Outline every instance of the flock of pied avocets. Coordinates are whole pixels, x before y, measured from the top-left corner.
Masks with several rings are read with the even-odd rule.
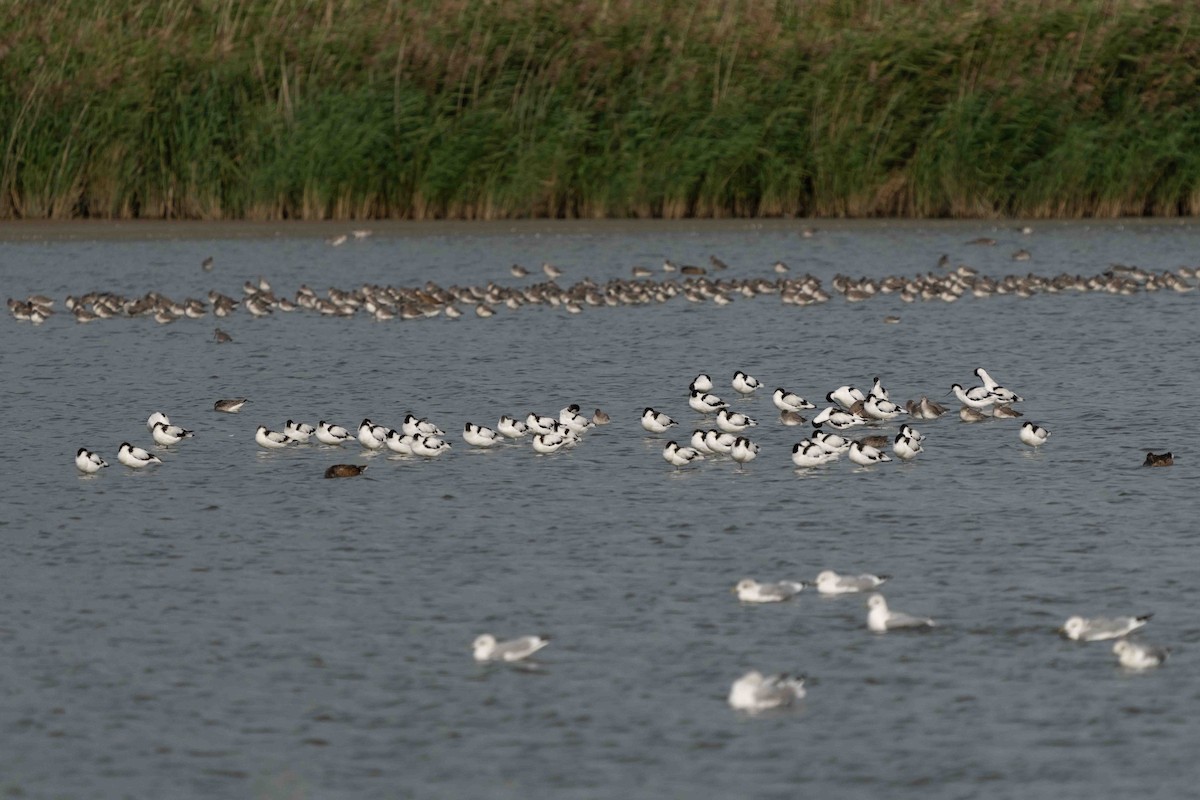
[[[825,395],[831,404],[812,418],[812,434],[792,447],[792,462],[799,468],[817,467],[837,460],[844,451],[856,465],[868,466],[893,460],[886,451],[888,437],[872,436],[856,439],[820,430],[824,424],[841,432],[862,425],[891,421],[903,416],[915,419],[932,419],[941,416],[947,409],[925,397],[902,406],[891,401],[878,376],[867,394],[852,386],[841,386]],[[661,454],[667,462],[678,468],[711,456],[727,455],[742,465],[757,457],[760,448],[746,434],[758,421],[730,409],[729,404],[713,393],[713,382],[708,374],[699,374],[689,387],[689,407],[703,415],[715,414],[715,429],[695,429],[687,447],[670,440]],[[1024,399],[995,381],[982,367],[975,370],[983,385],[967,389],[956,383],[950,389],[963,404],[959,418],[969,422],[990,418],[1010,418],[1022,416],[1010,406]],[[785,425],[803,424],[800,412],[817,406],[794,393],[778,387],[771,398]],[[891,441],[893,455],[907,462],[922,452],[923,435],[906,423]],[[648,433],[663,433],[678,423],[666,414],[647,407],[640,422]],[[1051,435],[1045,428],[1028,421],[1019,429],[1020,441],[1037,448]],[[763,383],[739,370],[732,380],[732,389],[746,398],[760,389]]]
[[[868,394],[850,386],[842,386],[825,395],[832,404],[813,417],[813,433],[793,447],[792,462],[799,468],[817,467],[837,460],[844,451],[856,465],[868,466],[893,460],[885,451],[887,436],[869,436],[857,440],[820,430],[824,424],[841,431],[871,423],[886,422],[906,415],[916,419],[933,419],[946,412],[944,407],[923,397],[902,407],[891,401],[878,376]],[[398,430],[363,419],[355,433],[322,420],[316,425],[288,420],[281,432],[259,425],[254,439],[264,449],[280,449],[311,441],[335,447],[356,439],[366,451],[388,451],[405,456],[436,458],[452,448],[443,431],[428,420],[408,413]],[[760,447],[743,434],[758,423],[745,414],[731,410],[728,404],[712,393],[713,383],[709,375],[700,373],[689,386],[689,407],[703,415],[715,414],[716,429],[694,430],[688,447],[669,440],[661,455],[669,463],[679,468],[710,456],[728,456],[741,465],[757,457]],[[541,455],[575,447],[589,428],[608,423],[610,417],[598,408],[591,417],[581,414],[577,403],[560,410],[557,418],[530,413],[524,421],[503,415],[494,429],[467,421],[461,437],[471,447],[488,448],[532,434],[532,448]],[[963,403],[960,415],[964,422],[993,417],[1006,418],[1022,416],[1010,406],[1024,399],[995,381],[982,367],[974,371],[984,384],[967,390],[957,383],[950,388]],[[173,424],[163,412],[154,412],[146,422],[155,443],[166,448],[194,435],[192,431]],[[785,425],[803,424],[799,412],[816,406],[798,395],[778,387],[771,398]],[[892,441],[892,453],[902,461],[913,460],[922,450],[923,435],[906,423]],[[163,462],[158,456],[124,441],[118,452],[118,462],[136,470]],[[643,430],[659,435],[679,423],[648,406],[640,419]],[[83,474],[92,474],[109,465],[97,454],[81,447],[76,453],[76,466]],[[1020,441],[1036,448],[1051,434],[1044,428],[1028,421],[1020,428]],[[762,388],[761,382],[739,370],[732,379],[732,389],[745,398]],[[244,397],[217,401],[213,410],[236,414],[247,401]],[[335,465],[326,477],[348,477],[360,474],[365,466]]]

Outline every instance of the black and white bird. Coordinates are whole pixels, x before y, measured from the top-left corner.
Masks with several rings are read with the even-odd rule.
[[[735,442],[730,454],[734,461],[740,464],[745,464],[756,458],[760,450],[759,445],[744,437],[738,437]]]
[[[93,474],[97,472],[101,469],[110,465],[99,456],[100,455],[81,447],[77,452],[75,459],[75,463],[79,471],[85,474]]]
[[[126,442],[120,445],[118,456],[118,460],[121,464],[135,469],[139,469],[147,467],[151,465],[163,463],[158,456],[152,454],[141,448],[133,446]]]
[[[718,413],[716,419],[717,428],[728,433],[739,433],[747,428],[757,426],[757,422],[746,415],[739,412],[732,412],[727,409],[721,409]]]
[[[908,436],[902,431],[895,436],[893,443],[893,452],[901,461],[910,461],[923,451],[919,439]]]
[[[978,411],[983,411],[996,403],[997,399],[985,386],[979,386],[965,390],[960,384],[956,383],[951,386],[950,390],[965,406]]]
[[[815,405],[806,400],[802,397],[793,393],[789,392],[782,388],[777,388],[773,394],[772,401],[776,408],[783,412],[797,412],[802,410],[815,408]]]
[[[151,431],[152,437],[157,444],[164,446],[176,444],[184,438],[190,438],[194,435],[192,431],[186,430],[181,427],[158,422],[154,426]]]
[[[835,450],[827,450],[815,442],[805,439],[793,446],[792,453],[792,461],[795,466],[805,468],[820,466],[837,460],[840,456],[840,452]]]
[[[1020,440],[1025,444],[1034,447],[1038,447],[1042,445],[1051,434],[1048,430],[1031,422],[1025,422],[1020,429],[1019,436]]]
[[[553,433],[557,430],[558,424],[557,420],[552,417],[539,415],[530,411],[525,420],[526,429],[536,434],[549,434]]]
[[[501,415],[496,428],[497,432],[509,439],[516,439],[526,435],[529,431],[528,425],[524,422],[505,415]]]
[[[710,376],[704,373],[697,375],[690,385],[689,388],[691,392],[699,392],[703,393],[710,392],[713,388],[713,383]]]
[[[349,432],[346,428],[336,425],[331,425],[322,419],[318,425],[314,435],[319,442],[326,445],[339,446],[344,442],[353,439],[354,435]]]
[[[739,370],[734,375],[732,382],[732,388],[741,395],[746,396],[751,395],[762,386],[761,382],[744,372]]]
[[[297,423],[290,419],[285,422],[284,434],[297,443],[308,443],[312,435],[316,432],[316,428],[310,424],[302,422]]]
[[[825,424],[839,430],[843,430],[853,427],[866,424],[866,420],[858,415],[831,405],[818,413],[812,420],[813,427],[818,428]]]
[[[844,409],[849,409],[856,402],[865,400],[863,393],[856,388],[848,385],[844,385],[826,394],[826,401],[836,403]]]
[[[716,395],[708,392],[692,391],[689,397],[689,407],[699,413],[706,414],[716,412],[728,408],[728,404]]]
[[[262,447],[268,449],[280,449],[288,446],[293,440],[282,432],[272,431],[261,425],[259,425],[256,431],[255,440]]]
[[[424,435],[419,434],[412,434],[413,438],[411,444],[412,454],[426,458],[432,458],[440,456],[452,447],[449,443],[433,435]]]
[[[848,456],[853,463],[863,466],[869,466],[880,463],[891,461],[891,459],[887,454],[876,448],[869,445],[863,445],[854,440],[849,447]]]
[[[423,418],[417,418],[412,413],[407,413],[402,423],[402,432],[406,434],[413,435],[420,434],[426,436],[434,436],[439,437],[445,435],[443,431],[427,419]]]
[[[464,428],[462,436],[465,442],[469,445],[480,448],[488,448],[492,447],[500,442],[499,434],[490,428],[469,422],[465,422]]]
[[[732,433],[723,432],[716,430],[710,430],[705,433],[704,442],[712,453],[720,455],[730,455],[738,437]]]
[[[703,460],[704,456],[698,449],[691,447],[681,447],[674,441],[669,441],[662,452],[663,458],[670,464],[677,467],[684,466],[693,462]]]
[[[973,371],[975,375],[982,380],[986,389],[996,398],[996,402],[1001,404],[1006,405],[1016,402],[1022,402],[1023,398],[1011,390],[1002,386],[991,377],[984,368],[980,367]]]
[[[842,453],[848,450],[853,440],[836,434],[829,433],[818,430],[814,430],[810,435],[810,440],[828,452],[833,453]]]
[[[156,411],[149,416],[147,420],[147,429],[152,431],[155,425],[160,422],[167,425],[171,424],[169,419],[165,413],[158,411]]]
[[[364,418],[358,429],[357,436],[358,440],[363,447],[369,450],[378,450],[383,448],[388,429],[376,425],[368,418]]]
[[[641,418],[641,424],[643,429],[651,433],[660,433],[665,432],[668,428],[678,423],[663,413],[655,411],[652,407],[646,407]]]
[[[416,437],[412,435],[404,434],[392,428],[385,438],[384,443],[388,450],[403,456],[413,455],[412,444]]]
[[[567,438],[564,434],[552,433],[536,433],[531,440],[532,447],[538,454],[548,454],[556,452],[566,446],[567,442]]]

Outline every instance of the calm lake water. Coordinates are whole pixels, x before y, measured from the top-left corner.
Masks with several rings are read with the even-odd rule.
[[[0,794],[24,797],[484,798],[773,797],[902,798],[1188,796],[1199,778],[1200,690],[1196,660],[1200,622],[1190,606],[1200,552],[1195,526],[1198,292],[1126,295],[1070,294],[903,304],[896,295],[798,308],[768,296],[731,302],[586,309],[578,315],[544,307],[405,322],[323,318],[310,312],[157,323],[143,317],[78,325],[62,312],[40,326],[0,319],[5,420],[0,575]],[[988,274],[1097,274],[1115,262],[1163,270],[1197,263],[1200,225],[1039,223],[1031,236],[986,223],[824,224],[808,239],[794,223],[376,226],[373,237],[334,248],[324,238],[352,227],[89,226],[0,228],[0,276],[5,296],[80,294],[89,290],[198,296],[265,276],[279,294],[374,284],[529,283],[509,277],[511,263],[560,265],[564,283],[629,276],[631,266],[726,260],[731,277],[769,276],[776,258],[819,277],[928,273],[943,252]],[[733,405],[759,419],[760,458],[740,470],[726,458],[675,471],[659,455],[667,436],[646,436],[637,419],[649,404],[679,419],[685,437],[702,419],[687,408],[687,384],[701,370],[712,374],[723,397],[735,369],[816,400],[842,383],[867,388],[879,374],[895,399],[943,397],[952,382],[974,385],[978,365],[1026,398],[1020,410],[1054,434],[1038,453],[1018,443],[1019,419],[965,425],[953,415],[920,423],[927,451],[912,463],[795,471],[789,449],[808,429],[782,427],[766,392]],[[326,419],[354,429],[363,416],[396,427],[408,410],[441,424],[454,448],[440,460],[420,461],[314,446],[267,452],[254,445],[255,426]],[[936,618],[929,634],[869,634],[863,595],[826,599],[809,590],[784,605],[741,606],[729,590],[739,578],[811,580],[822,568],[892,574],[885,593],[894,608]],[[500,414],[553,413],[573,401],[613,416],[571,452],[537,457],[526,442],[475,453],[458,437],[464,420],[494,425]],[[1118,668],[1109,643],[1067,643],[1054,632],[1070,614],[1156,614],[1139,639],[1173,648],[1165,667],[1136,675]],[[730,682],[749,669],[807,673],[809,698],[791,711],[745,716],[725,705]],[[469,645],[479,633],[553,635],[533,668],[475,665]],[[115,463],[122,440],[152,448],[144,420],[157,409],[196,433],[141,473]],[[85,445],[114,464],[94,477],[80,477],[71,461]],[[325,481],[322,471],[335,462],[370,463],[362,479]],[[1173,469],[1141,469],[1146,450],[1176,452]],[[241,415],[213,413],[216,398],[250,397]],[[998,238],[995,248],[964,244],[978,235]],[[236,340],[216,345],[215,323]]]

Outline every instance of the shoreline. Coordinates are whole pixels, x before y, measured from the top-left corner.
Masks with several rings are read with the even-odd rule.
[[[1105,228],[1174,228],[1200,225],[1200,217],[1128,217],[1122,218],[1048,219],[912,219],[908,218],[760,219],[543,219],[488,221],[445,220],[431,221],[384,220],[251,222],[245,221],[143,220],[40,220],[0,221],[0,243],[26,243],[72,241],[151,241],[223,239],[329,238],[358,229],[370,230],[373,237],[390,238],[454,236],[580,236],[593,235],[757,232],[803,236],[804,232],[875,230],[892,227],[993,232],[1004,230],[1018,230],[1026,224],[1034,229],[1070,226]]]

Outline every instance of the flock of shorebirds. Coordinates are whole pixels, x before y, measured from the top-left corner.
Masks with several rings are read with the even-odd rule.
[[[784,304],[804,306],[831,300],[818,278],[808,274],[793,278],[783,261],[773,265],[777,277],[744,279],[709,277],[728,266],[714,255],[708,268],[664,262],[662,271],[681,275],[656,281],[648,267],[634,267],[632,278],[599,283],[586,279],[565,287],[556,283],[564,271],[548,263],[542,266],[548,280],[520,288],[496,285],[400,287],[365,285],[348,291],[331,287],[322,295],[303,285],[292,298],[276,295],[267,281],[246,282],[240,299],[214,291],[204,299],[188,298],[180,303],[154,291],[133,299],[104,291],[66,298],[65,307],[80,324],[103,318],[149,316],[164,325],[183,318],[226,317],[241,308],[254,317],[304,310],[335,317],[365,316],[380,321],[462,316],[465,307],[484,319],[500,307],[551,306],[578,314],[586,308],[664,303],[678,296],[695,303],[726,304],[739,297],[777,294]],[[896,459],[907,463],[922,453],[925,437],[908,421],[937,419],[948,409],[927,397],[897,404],[876,376],[868,393],[843,385],[824,395],[829,405],[811,417],[812,431],[792,448],[791,460],[798,469],[820,468],[846,456],[863,469]],[[902,301],[954,301],[967,294],[977,297],[1072,292],[1101,292],[1124,295],[1162,290],[1190,292],[1200,269],[1156,272],[1118,265],[1090,278],[1077,275],[986,277],[964,264],[952,269],[944,255],[934,273],[860,280],[837,274],[831,281],[832,290],[849,302],[861,302],[876,295],[897,294]],[[363,419],[356,431],[322,420],[316,425],[288,420],[280,431],[259,425],[254,438],[259,447],[273,451],[314,442],[333,448],[356,441],[366,453],[381,452],[432,460],[452,449],[443,429],[410,413],[397,429]],[[660,455],[676,469],[724,456],[743,466],[758,457],[761,448],[749,435],[759,423],[715,394],[711,376],[700,373],[688,387],[688,407],[713,423],[695,429],[685,445],[668,440]],[[866,625],[870,631],[927,630],[936,626],[934,619],[893,611],[878,589],[890,576],[871,574],[845,575],[824,569],[813,582],[740,580],[733,589],[741,603],[785,603],[811,585],[822,595],[868,593]],[[547,455],[578,446],[590,429],[611,421],[600,408],[587,416],[573,403],[554,415],[501,416],[494,428],[466,421],[460,434],[467,446],[487,449],[528,437],[534,452]],[[1122,667],[1138,671],[1162,665],[1169,651],[1126,638],[1147,623],[1149,616],[1070,617],[1059,630],[1068,639],[1088,642],[1116,639],[1113,651]],[[791,705],[806,696],[804,677],[750,671],[732,683],[727,700],[732,708],[753,713]],[[1024,399],[979,368],[974,373],[982,384],[968,388],[956,383],[949,390],[961,403],[957,416],[964,422],[1022,417],[1013,407]],[[473,657],[480,662],[520,662],[549,645],[548,636],[523,636],[503,642],[485,633],[473,640]],[[817,406],[780,386],[770,397],[782,424],[793,427],[807,422],[802,413]],[[54,314],[52,298],[33,296],[7,302],[13,317],[39,325]],[[167,449],[194,435],[157,411],[146,422],[152,440]],[[134,470],[163,463],[158,455],[123,441],[116,460]],[[666,413],[647,406],[640,419],[641,427],[652,436],[666,433],[679,423]],[[1023,422],[1017,437],[1033,449],[1045,444],[1051,432],[1032,422]],[[81,447],[75,456],[78,470],[89,476],[108,466],[100,455]],[[740,370],[729,385],[741,398],[750,398],[765,384]],[[327,479],[360,475],[367,465],[340,463],[327,467]],[[850,429],[897,423],[895,436],[875,434],[851,438]],[[246,398],[218,399],[214,411],[238,414]],[[1145,466],[1171,466],[1173,455],[1147,453]],[[510,274],[521,279],[531,272],[514,264]],[[219,344],[233,339],[219,327],[214,335]],[[1029,253],[1019,250],[1012,258],[1024,261]]]
[[[843,432],[861,426],[876,426],[901,418],[934,419],[946,413],[945,407],[924,397],[901,406],[893,402],[878,376],[867,394],[847,384],[827,393],[826,400],[832,404],[812,417],[813,432],[792,447],[791,461],[798,469],[819,467],[837,461],[844,452],[855,465],[868,467],[893,460],[887,451],[889,436],[874,434],[855,439],[825,430],[824,426]],[[444,431],[427,418],[420,418],[409,412],[398,427],[382,426],[365,417],[355,431],[323,420],[314,425],[289,419],[280,431],[259,424],[255,432],[255,442],[266,450],[277,450],[313,442],[336,448],[355,440],[366,453],[381,452],[430,459],[441,456],[452,448]],[[741,466],[757,458],[761,447],[747,435],[759,422],[715,395],[711,376],[701,373],[689,384],[688,406],[705,417],[714,417],[715,427],[694,429],[687,447],[670,440],[662,451],[662,458],[677,468],[710,458],[729,457]],[[467,421],[460,434],[468,447],[488,449],[529,436],[533,451],[545,455],[575,448],[589,430],[611,420],[601,408],[586,416],[577,404],[570,404],[554,415],[529,414],[523,419],[502,414],[495,428]],[[984,384],[967,390],[955,383],[950,390],[963,402],[959,417],[965,421],[1022,416],[1010,406],[1024,399],[995,381],[985,369],[974,370]],[[193,436],[194,432],[173,424],[164,412],[154,412],[145,423],[155,444],[167,448]],[[771,396],[782,423],[791,427],[807,421],[799,412],[816,407],[799,395],[778,387]],[[892,456],[909,462],[923,452],[924,435],[905,422],[890,440]],[[128,468],[139,469],[163,463],[160,456],[123,441],[116,459]],[[646,433],[663,434],[679,424],[667,414],[647,406],[639,421]],[[76,467],[87,476],[109,466],[99,454],[82,447],[76,453]],[[1045,443],[1051,433],[1041,426],[1026,421],[1019,430],[1020,441],[1035,448]],[[761,381],[739,370],[730,385],[743,398],[751,398],[763,385]],[[354,477],[366,469],[366,465],[340,464],[330,467],[325,477]],[[214,411],[239,414],[247,398],[226,398],[215,402]]]
[[[806,588],[814,586],[822,596],[832,596],[870,592],[867,602],[866,628],[873,633],[928,630],[938,626],[930,617],[916,616],[891,609],[883,595],[876,591],[891,576],[870,574],[844,575],[831,570],[823,570],[810,582],[788,580],[762,583],[750,578],[741,579],[732,589],[741,603],[748,604],[781,603],[792,600]],[[1167,658],[1169,650],[1129,639],[1129,634],[1145,626],[1152,615],[1137,616],[1091,617],[1071,616],[1057,631],[1067,639],[1083,642],[1115,640],[1112,650],[1120,666],[1129,670],[1140,671],[1160,666]],[[805,676],[782,673],[766,675],[754,669],[735,680],[728,691],[727,702],[733,709],[753,714],[789,706],[806,697]],[[547,646],[552,639],[544,635],[527,635],[500,642],[493,634],[482,634],[471,645],[477,662],[518,662],[527,659]]]
[[[878,426],[904,419],[934,419],[946,413],[945,407],[924,397],[901,406],[892,401],[878,376],[866,394],[853,386],[840,386],[824,396],[830,404],[812,417],[812,433],[792,448],[792,462],[801,469],[833,463],[843,454],[864,469],[893,459],[886,452],[889,436],[873,435],[855,439],[822,430],[825,425],[842,432],[861,426]],[[271,451],[314,442],[334,448],[355,441],[366,453],[387,451],[404,456],[437,458],[450,449],[444,432],[429,420],[408,413],[397,430],[364,419],[355,432],[323,420],[316,426],[290,420],[277,432],[259,424],[254,437],[260,447]],[[759,423],[715,395],[712,377],[702,372],[688,386],[688,407],[715,422],[714,428],[694,430],[688,447],[669,441],[661,452],[665,461],[678,468],[709,458],[725,456],[742,465],[757,457],[760,447],[744,435]],[[843,575],[824,569],[813,582],[740,580],[733,589],[742,603],[775,603],[791,600],[809,585],[825,596],[869,592],[866,628],[876,633],[934,628],[934,619],[894,611],[877,590],[890,576],[873,574]],[[611,421],[601,409],[584,416],[578,404],[571,404],[552,417],[531,413],[523,420],[503,415],[494,429],[467,421],[460,435],[472,447],[489,448],[530,435],[534,451],[545,455],[576,446],[588,430]],[[1162,665],[1169,651],[1125,638],[1148,621],[1149,616],[1069,618],[1059,631],[1069,639],[1081,641],[1117,640],[1113,649],[1121,666],[1137,671]],[[805,677],[750,671],[734,682],[727,698],[732,708],[752,713],[788,706],[805,697]],[[960,418],[965,421],[1022,416],[1011,406],[1025,399],[999,383],[983,367],[974,370],[982,385],[966,388],[956,382],[949,390],[961,401]],[[548,636],[524,636],[504,642],[484,633],[471,646],[477,662],[514,662],[526,659],[550,644]],[[163,412],[155,412],[145,421],[152,439],[160,448],[170,448],[195,434],[172,423]],[[817,408],[802,397],[781,387],[771,397],[783,425],[794,426],[806,422],[800,412]],[[906,422],[899,422],[899,431],[890,439],[892,456],[910,462],[921,453],[924,436]],[[128,468],[139,469],[162,463],[160,456],[123,441],[116,458]],[[640,425],[648,434],[661,435],[679,424],[667,415],[648,406],[641,416]],[[1044,427],[1026,421],[1019,430],[1019,441],[1037,449],[1051,436]],[[729,385],[742,398],[751,398],[765,384],[739,370]],[[76,456],[77,469],[89,476],[109,465],[97,454],[81,447]],[[362,473],[366,464],[334,464],[325,471],[325,478],[353,477]],[[217,400],[214,411],[237,414],[247,401],[244,397]],[[1171,464],[1171,454],[1149,454],[1146,465],[1157,466]]]
[[[547,262],[541,268],[547,280],[522,287],[496,284],[442,287],[431,281],[419,286],[364,285],[349,289],[331,287],[321,294],[304,284],[290,297],[275,292],[267,280],[245,281],[240,297],[212,290],[204,297],[188,297],[178,301],[154,290],[136,298],[102,290],[67,296],[63,305],[78,324],[113,318],[150,317],[160,324],[212,316],[223,319],[241,309],[255,318],[303,310],[330,317],[368,316],[377,321],[462,317],[466,308],[481,318],[492,317],[500,307],[516,310],[526,306],[549,306],[577,314],[588,308],[664,303],[678,296],[695,303],[726,305],[735,299],[777,294],[783,304],[802,306],[824,303],[833,297],[818,278],[808,273],[796,277],[782,260],[773,264],[774,279],[718,277],[730,266],[713,254],[707,267],[663,261],[662,270],[668,277],[658,281],[649,267],[634,266],[631,277],[599,282],[586,278],[564,287],[558,283],[565,270]],[[881,278],[833,276],[830,289],[848,302],[862,302],[878,295],[897,295],[902,302],[931,301],[953,302],[966,295],[982,298],[1000,295],[1027,297],[1043,294],[1095,292],[1122,295],[1160,291],[1193,292],[1200,268],[1157,271],[1117,264],[1089,277],[1079,274],[986,276],[964,263],[952,267],[948,256],[940,257],[936,271],[912,276],[894,275]],[[8,298],[7,306],[13,318],[39,325],[55,314],[56,300],[44,295],[31,295],[22,300]],[[532,272],[516,263],[509,270],[514,278],[527,278]],[[219,328],[214,335],[219,343],[232,339]],[[208,257],[201,266],[210,271],[214,262]],[[897,323],[900,319],[889,315],[884,321]]]
[[[876,426],[903,418],[912,419],[935,419],[946,413],[946,408],[924,396],[902,406],[892,401],[880,378],[875,376],[871,390],[865,394],[854,386],[841,386],[824,395],[830,404],[811,418],[813,429],[808,437],[792,446],[791,460],[797,468],[815,468],[837,461],[844,452],[851,462],[863,468],[894,460],[911,461],[923,452],[924,435],[905,422],[893,437],[876,434],[856,438],[821,429],[825,426],[843,432],[861,426]],[[759,425],[756,419],[731,409],[730,404],[713,393],[714,385],[710,375],[701,373],[689,384],[689,408],[703,415],[715,415],[715,428],[695,428],[686,447],[670,440],[661,453],[665,461],[679,468],[713,457],[728,456],[740,465],[756,459],[761,447],[749,438],[750,430]],[[996,382],[984,368],[974,370],[982,385],[966,389],[956,382],[950,390],[963,403],[958,415],[966,423],[992,418],[1007,419],[1023,416],[1011,406],[1024,398]],[[779,420],[787,426],[802,425],[806,421],[800,412],[817,407],[801,396],[779,386],[772,395],[772,403],[780,411]],[[644,431],[661,435],[679,423],[666,414],[647,406],[640,420]],[[1018,432],[1021,443],[1037,448],[1046,442],[1051,432],[1039,425],[1025,421]],[[746,399],[763,387],[763,382],[738,370],[730,383],[735,393]],[[891,455],[886,452],[890,441]]]

